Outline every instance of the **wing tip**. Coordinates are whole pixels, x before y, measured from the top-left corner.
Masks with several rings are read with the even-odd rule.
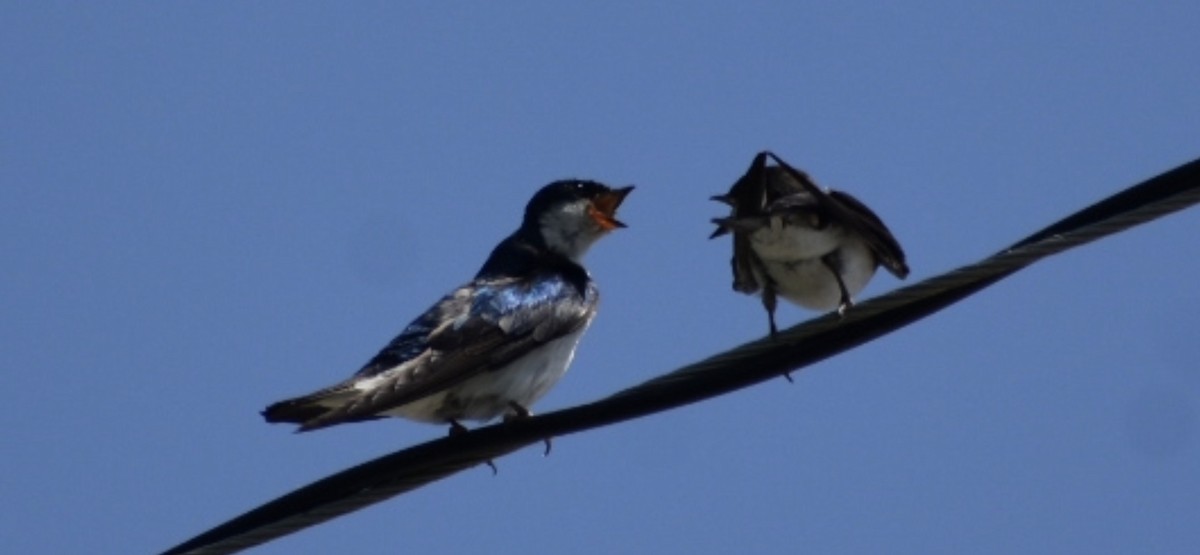
[[[267,423],[282,423],[297,424],[301,426],[301,431],[307,431],[303,429],[313,420],[325,413],[327,409],[309,401],[304,398],[281,401],[273,404],[259,412]]]

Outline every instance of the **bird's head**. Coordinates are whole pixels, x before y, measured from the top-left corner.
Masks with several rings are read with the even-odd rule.
[[[609,231],[627,226],[615,218],[617,209],[634,187],[611,188],[595,181],[573,179],[553,182],[537,192],[527,206],[522,227],[527,232],[537,234],[548,249],[574,261],[578,262],[594,242]]]

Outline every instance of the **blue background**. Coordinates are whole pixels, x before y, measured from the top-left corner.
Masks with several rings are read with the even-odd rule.
[[[728,240],[707,242],[708,219],[724,211],[706,198],[727,188],[759,149],[770,147],[826,185],[850,191],[878,211],[908,250],[913,282],[980,258],[1087,204],[1200,155],[1200,3],[1179,1],[1125,5],[1117,2],[723,3],[610,2],[568,7],[553,3],[4,3],[0,8],[0,335],[6,404],[0,414],[0,551],[7,553],[154,553],[316,478],[390,451],[444,435],[446,429],[401,421],[357,424],[300,436],[262,422],[257,412],[268,403],[344,379],[437,297],[469,278],[498,239],[515,229],[527,198],[546,181],[575,176],[638,186],[620,213],[630,226],[597,244],[587,260],[604,304],[567,377],[534,409],[546,411],[588,401],[765,333],[759,301],[730,291]],[[797,374],[705,403],[558,441],[549,459],[535,446],[500,460],[499,477],[483,467],[259,548],[254,553],[628,552],[923,553],[1191,553],[1200,542],[1200,316],[1196,281],[1200,212],[1192,210],[1049,260],[916,325]],[[780,323],[788,327],[814,314],[785,305]],[[863,298],[902,284],[881,272]]]

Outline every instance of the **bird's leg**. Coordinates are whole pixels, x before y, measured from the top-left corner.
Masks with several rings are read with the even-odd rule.
[[[778,331],[775,321],[774,314],[777,304],[777,297],[773,280],[767,279],[762,292],[762,299],[763,305],[767,310],[769,322],[770,338],[774,340]],[[785,372],[784,376],[789,383],[795,383],[789,372]]]
[[[509,406],[512,411],[504,416],[504,422],[511,422],[516,420],[528,418],[532,416],[532,412],[527,408],[515,401],[509,401]],[[551,438],[548,437],[543,440],[545,445],[544,456],[549,456],[552,447]]]
[[[453,437],[461,435],[467,432],[467,428],[455,419],[448,419],[450,425],[449,436]],[[489,459],[484,462],[492,471],[494,476],[498,474],[498,469],[492,460]]]
[[[854,304],[846,287],[841,275],[841,268],[840,259],[837,258],[838,250],[821,257],[821,261],[832,273],[838,285],[840,293],[839,305],[837,310],[839,317],[844,315],[847,309]]]
[[[777,298],[774,283],[768,280],[764,285],[762,293],[762,303],[768,314],[769,328],[769,335],[772,339],[776,336],[778,332],[774,316],[777,305]]]

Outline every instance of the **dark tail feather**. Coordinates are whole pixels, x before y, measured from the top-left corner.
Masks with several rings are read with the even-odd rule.
[[[299,398],[274,403],[260,413],[268,423],[285,423],[302,424],[325,413],[329,409],[316,404],[305,398]]]
[[[366,421],[378,419],[383,417],[376,415],[366,415],[328,419],[322,418],[335,409],[322,405],[320,401],[328,401],[328,391],[322,391],[311,395],[282,401],[273,404],[260,412],[268,423],[290,423],[298,425],[297,432],[305,432],[345,423]]]

